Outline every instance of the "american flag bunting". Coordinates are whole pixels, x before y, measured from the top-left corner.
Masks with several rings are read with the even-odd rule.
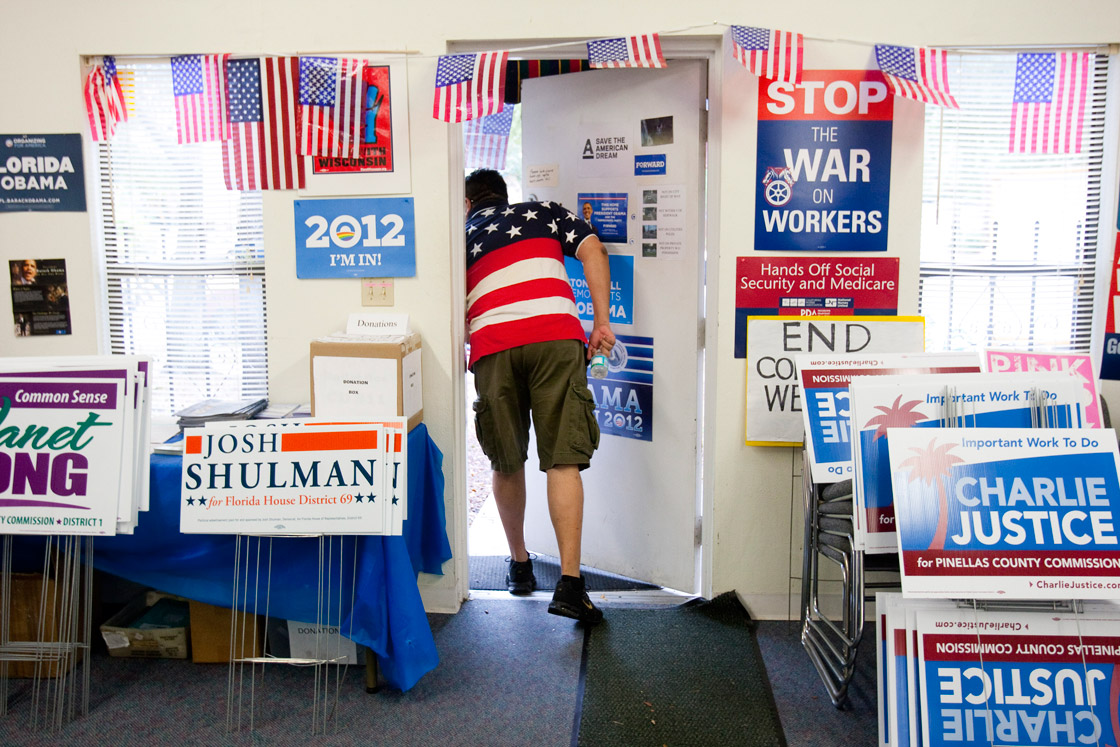
[[[952,96],[949,89],[947,54],[945,50],[888,45],[874,45],[877,64],[896,95],[926,103],[958,109],[959,105]]]
[[[1047,153],[1060,154],[1081,152],[1085,104],[1088,93],[1091,53],[1025,53],[1018,54],[1011,120],[1009,153]]]
[[[176,114],[177,140],[179,144],[226,140],[229,136],[229,127],[226,117],[225,63],[230,54],[214,54],[210,55],[186,55],[171,57],[172,80]]]
[[[95,142],[108,140],[114,135],[118,124],[128,120],[127,106],[118,76],[114,57],[106,56],[99,63],[95,63],[87,75],[84,88],[84,100],[91,137]]]
[[[505,106],[502,112],[468,121],[464,126],[465,165],[466,169],[487,168],[501,171],[505,167],[507,148],[514,113],[516,106],[511,104]]]
[[[802,34],[792,32],[754,27],[731,26],[731,35],[735,58],[754,75],[765,78],[797,85],[802,79],[804,39]]]
[[[475,53],[440,56],[437,66],[433,107],[433,118],[446,122],[461,122],[500,113],[504,106],[505,75],[508,51]]]
[[[298,57],[267,57],[263,58],[231,59],[227,64],[227,76],[231,135],[224,145],[223,154],[224,177],[227,189],[240,191],[290,189],[303,188],[305,184],[304,160],[297,152],[297,127],[296,106],[299,65]]]
[[[666,64],[662,52],[658,33],[652,33],[639,36],[624,37],[591,41],[587,43],[588,58],[591,68],[664,68]]]
[[[360,150],[363,107],[364,60],[328,57],[299,57],[299,103],[300,129],[299,150],[303,155],[357,158]]]

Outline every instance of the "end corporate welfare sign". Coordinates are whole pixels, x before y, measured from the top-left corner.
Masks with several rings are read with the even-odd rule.
[[[887,236],[894,99],[878,71],[835,70],[804,72],[803,82],[797,86],[773,80],[759,87],[755,241],[755,251],[887,251]]]

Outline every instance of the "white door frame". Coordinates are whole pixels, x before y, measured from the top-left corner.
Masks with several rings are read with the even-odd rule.
[[[706,254],[703,299],[704,326],[697,334],[702,337],[704,366],[699,378],[703,385],[702,426],[698,433],[701,461],[696,470],[700,483],[701,555],[694,592],[706,598],[711,598],[715,538],[713,522],[716,384],[719,293],[720,208],[723,63],[729,58],[724,49],[724,34],[701,36],[661,36],[661,44],[665,59],[699,59],[707,62],[708,98],[705,241]],[[467,534],[466,399],[465,325],[463,315],[452,318],[452,403],[457,425],[453,428],[455,472],[449,478],[453,493],[451,545],[458,600],[466,600],[469,594],[469,564]],[[452,232],[449,243],[453,310],[466,308],[465,232],[453,229],[463,212],[464,201],[462,131],[459,125],[448,126],[449,188]],[[555,39],[513,40],[462,40],[448,43],[449,54],[511,49],[511,56],[545,59],[576,59],[586,55],[585,42]]]

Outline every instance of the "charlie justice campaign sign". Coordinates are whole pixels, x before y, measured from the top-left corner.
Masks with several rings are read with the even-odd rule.
[[[1056,427],[1085,427],[1083,389],[1079,380],[1070,374],[1045,372],[1034,374],[947,373],[854,377],[849,386],[852,432],[851,442],[856,502],[855,518],[858,547],[872,553],[896,552],[895,517],[887,433],[890,428],[936,429],[944,425],[978,428],[1024,428],[1041,423]]]
[[[923,743],[931,747],[970,745],[1072,747],[1076,745],[1116,745],[1120,732],[1120,623],[1114,610],[1099,604],[1086,604],[1083,614],[990,612],[982,610],[918,610],[917,617]]]
[[[1120,599],[1120,490],[1116,433],[1107,429],[987,428],[893,429],[887,431],[904,593],[923,596],[1026,599]]]
[[[844,251],[886,251],[887,243],[893,116],[893,100],[879,71],[820,70],[804,72],[802,84],[795,86],[779,81],[761,81],[759,88],[756,182],[755,251],[813,250]]]

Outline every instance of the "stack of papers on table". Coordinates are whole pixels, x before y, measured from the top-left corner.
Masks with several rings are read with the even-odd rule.
[[[191,427],[199,427],[208,422],[244,420],[251,419],[259,412],[268,406],[268,398],[250,399],[230,400],[209,399],[194,404],[176,413],[180,430]]]

